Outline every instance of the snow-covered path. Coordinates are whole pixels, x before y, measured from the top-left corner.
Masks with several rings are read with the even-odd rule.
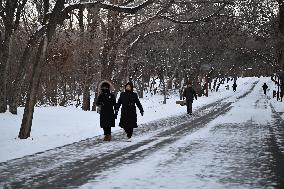
[[[248,90],[200,107],[193,116],[182,115],[147,124],[137,130],[135,141],[128,143],[124,141],[124,134],[120,132],[114,135],[115,140],[109,143],[103,143],[95,137],[76,143],[22,158],[0,163],[0,186],[15,188],[64,188],[68,187],[97,188],[204,188],[283,188],[284,162],[283,154],[284,138],[284,132],[283,121],[271,106],[268,97],[262,95],[261,82],[254,82]]]
[[[227,188],[284,188],[284,165],[283,136],[284,126],[283,122],[270,106],[268,98],[261,94],[260,85],[259,83],[256,88],[251,93],[232,104],[232,109],[225,114],[215,119],[205,126],[190,135],[187,131],[182,137],[176,136],[170,136],[180,138],[171,144],[167,145],[150,155],[139,161],[134,160],[125,163],[123,166],[106,171],[94,181],[84,185],[80,188],[104,188],[104,186],[111,188],[206,188],[214,189]]]

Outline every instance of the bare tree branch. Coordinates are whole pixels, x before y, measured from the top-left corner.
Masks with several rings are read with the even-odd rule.
[[[149,18],[145,21],[134,26],[128,30],[126,31],[117,38],[118,39],[114,41],[114,42],[109,45],[112,46],[118,43],[127,36],[138,28],[144,27],[148,25],[153,21],[158,18],[159,18],[159,16],[165,12],[171,5],[173,1],[174,0],[170,0],[166,6],[162,9],[158,11],[155,15]]]

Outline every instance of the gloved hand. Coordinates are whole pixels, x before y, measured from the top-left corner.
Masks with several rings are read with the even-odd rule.
[[[140,112],[141,114],[142,117],[144,114],[144,112],[143,111]]]

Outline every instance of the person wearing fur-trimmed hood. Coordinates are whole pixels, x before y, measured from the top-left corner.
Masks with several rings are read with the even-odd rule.
[[[100,127],[103,128],[104,132],[104,141],[110,141],[111,139],[111,127],[115,127],[115,118],[116,120],[115,111],[116,99],[114,94],[110,91],[114,89],[112,85],[109,81],[102,81],[99,86],[99,95],[96,102],[96,105],[100,107]]]
[[[117,103],[116,110],[116,116],[118,112],[121,105],[122,106],[121,111],[121,116],[119,126],[123,128],[125,131],[127,135],[129,141],[130,141],[133,134],[133,128],[137,128],[137,120],[136,105],[140,111],[140,112],[143,117],[144,112],[143,108],[139,100],[137,93],[133,92],[133,84],[129,81],[125,86],[125,92],[121,93]]]

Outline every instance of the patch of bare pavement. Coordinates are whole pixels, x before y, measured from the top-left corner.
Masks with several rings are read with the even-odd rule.
[[[232,104],[243,99],[253,91],[258,82],[255,82],[247,92],[238,96],[234,95],[236,98],[229,97],[204,106],[199,108],[193,116],[183,115],[164,119],[142,125],[136,130],[135,140],[130,143],[125,142],[125,138],[124,133],[120,132],[113,135],[114,141],[107,143],[102,142],[98,137],[90,138],[85,140],[21,158],[8,161],[0,164],[0,185],[4,188],[77,188],[91,181],[95,181],[103,172],[127,164],[132,164],[149,156],[204,127],[213,120],[220,116],[224,115],[232,108]],[[220,139],[210,144],[212,149],[227,145],[227,153],[237,154],[234,158],[241,156],[241,154],[262,153],[270,153],[271,156],[263,158],[263,161],[268,161],[268,163],[263,163],[264,167],[259,168],[259,164],[255,161],[245,162],[242,167],[232,169],[230,173],[219,178],[225,183],[233,183],[237,184],[248,177],[258,179],[252,175],[250,169],[255,172],[259,171],[261,176],[265,177],[263,188],[272,187],[279,188],[283,186],[283,148],[282,150],[284,140],[280,140],[284,131],[283,122],[276,112],[273,112],[274,122],[272,125],[268,125],[264,128],[249,122],[243,124],[227,126],[221,125],[214,130],[222,131],[224,139]],[[249,137],[247,133],[259,132],[260,128],[270,133],[262,141],[255,138],[251,141],[253,145],[248,147],[248,143],[236,143],[241,145],[236,147],[231,143],[224,143],[230,134],[238,131],[242,131],[243,136]],[[238,174],[234,178],[229,174]],[[191,149],[195,147],[194,145],[187,149]],[[246,186],[258,186],[249,184]]]

